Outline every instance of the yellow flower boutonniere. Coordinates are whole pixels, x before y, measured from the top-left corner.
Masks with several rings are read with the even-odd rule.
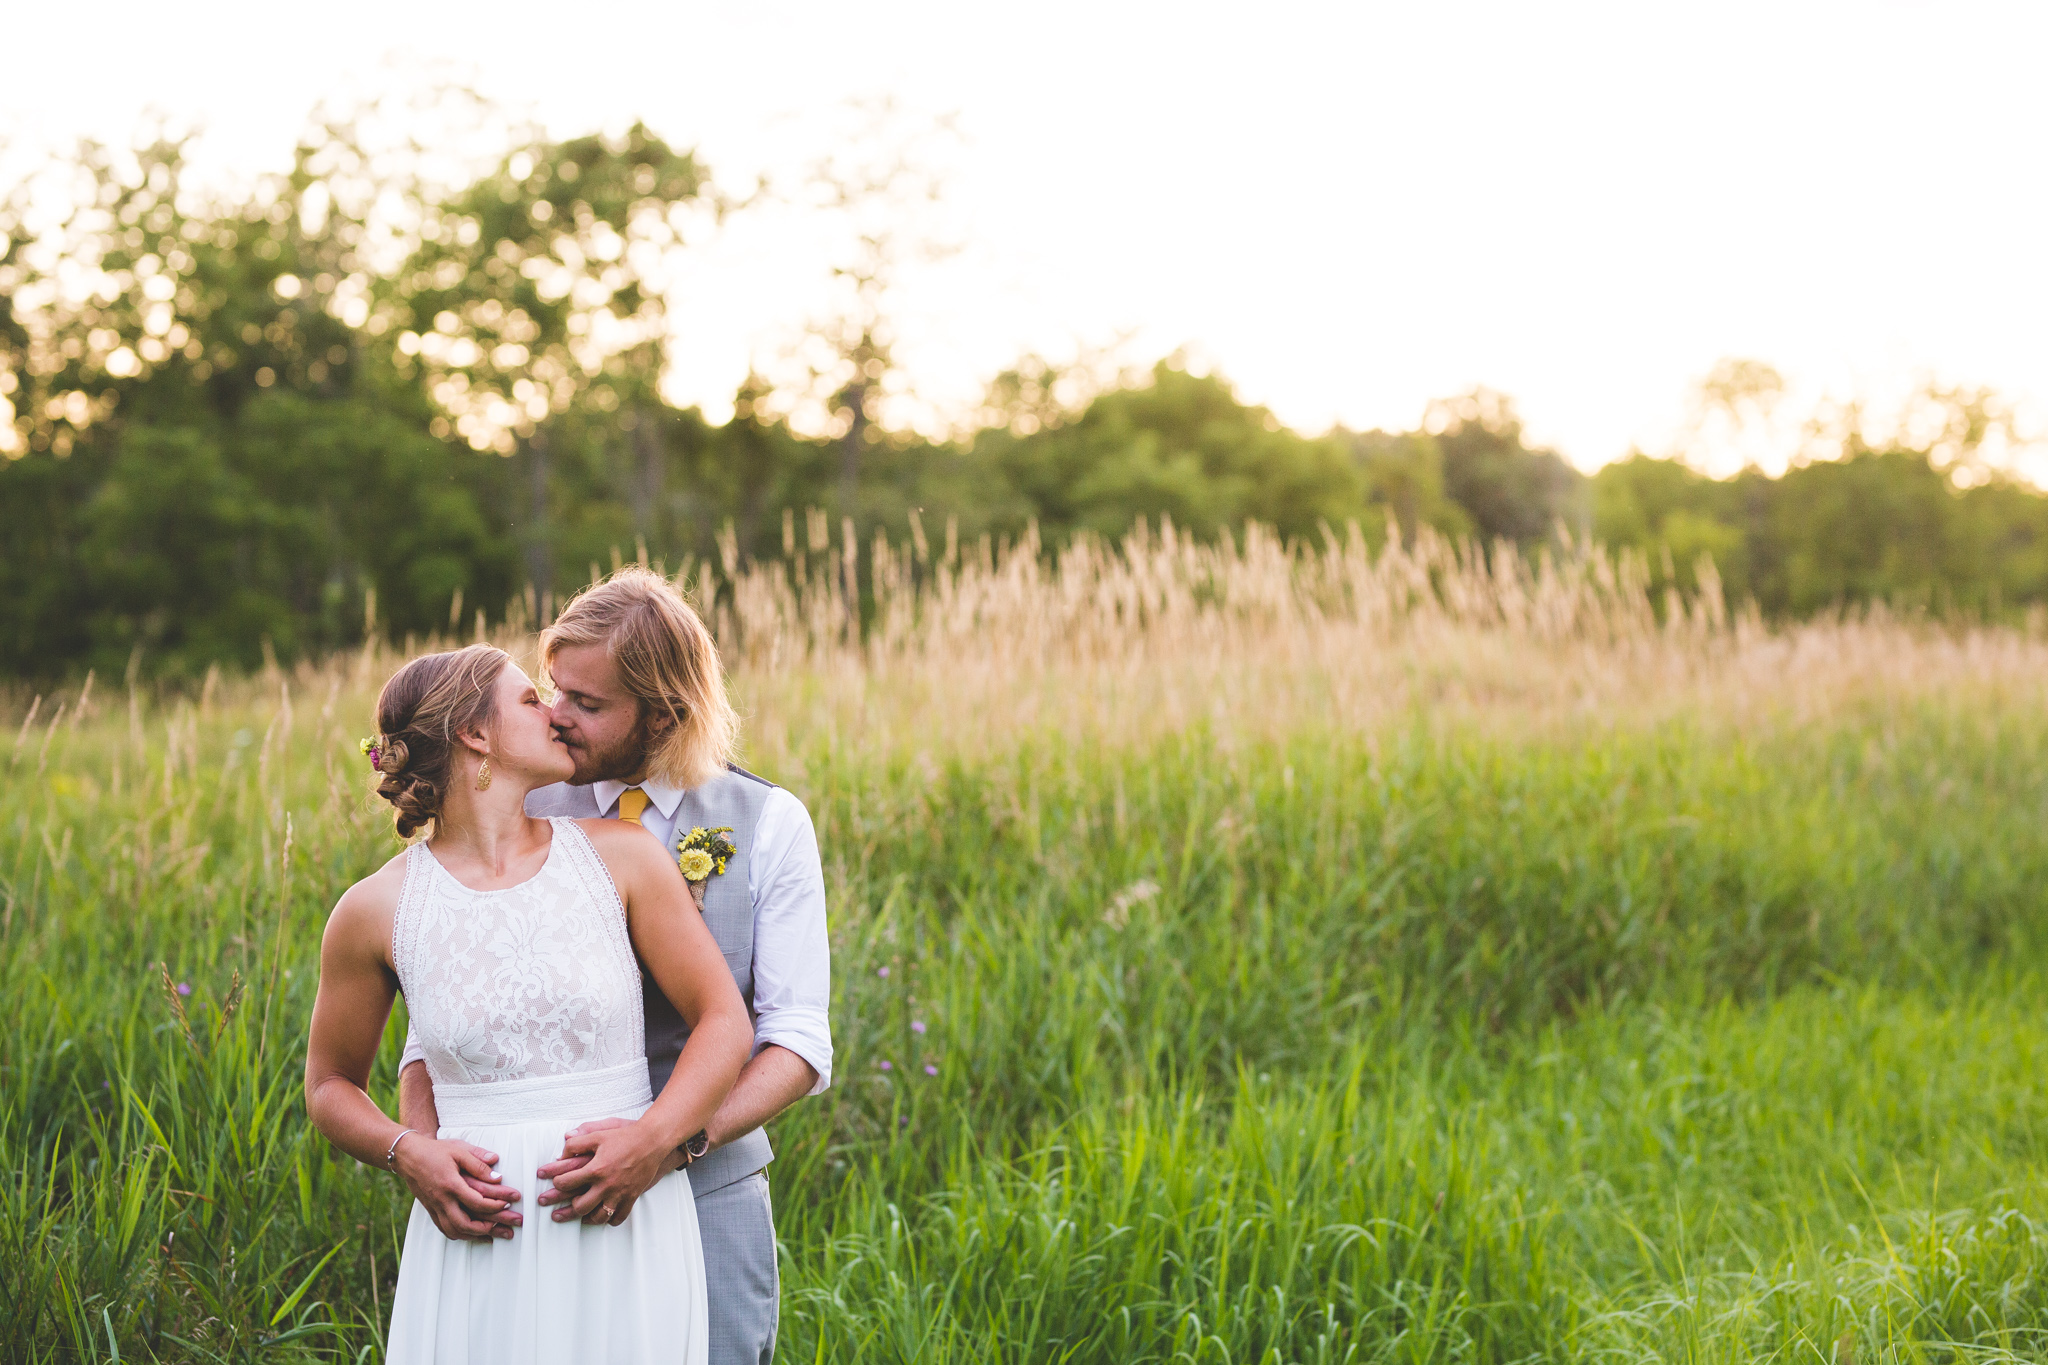
[[[738,851],[731,838],[732,827],[720,827],[708,830],[702,827],[694,827],[677,839],[677,863],[686,880],[692,883],[702,883],[712,876],[725,874],[728,860]]]

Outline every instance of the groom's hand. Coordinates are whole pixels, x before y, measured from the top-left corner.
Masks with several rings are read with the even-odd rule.
[[[523,1217],[510,1206],[521,1198],[517,1190],[500,1182],[494,1170],[498,1156],[460,1140],[437,1140],[415,1132],[398,1143],[395,1169],[444,1235],[454,1240],[510,1239]]]
[[[593,1225],[622,1225],[638,1198],[676,1164],[673,1148],[652,1140],[643,1125],[614,1117],[584,1123],[566,1137],[562,1158],[538,1168],[539,1177],[553,1182],[553,1188],[538,1195],[539,1204],[553,1207],[556,1222],[580,1219]]]
[[[610,1117],[585,1122],[570,1132],[565,1139],[565,1155],[539,1168],[537,1173],[545,1180],[554,1181],[559,1175],[582,1169],[590,1159],[588,1155],[567,1156],[566,1147],[568,1139],[623,1126],[629,1121],[620,1118]],[[684,1164],[682,1151],[679,1147],[671,1155],[671,1160],[664,1165],[663,1172],[682,1168]]]

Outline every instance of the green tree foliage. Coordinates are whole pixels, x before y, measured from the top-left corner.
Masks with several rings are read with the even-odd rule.
[[[501,600],[512,589],[511,565],[489,535],[500,471],[480,461],[459,459],[430,433],[432,405],[364,326],[363,226],[313,211],[332,197],[306,169],[319,148],[309,142],[293,175],[267,180],[243,201],[216,200],[189,182],[180,144],[163,139],[127,157],[88,144],[73,162],[72,211],[38,226],[26,186],[0,205],[1,364],[14,410],[10,457],[0,474],[0,671],[37,673],[79,662],[116,663],[139,647],[168,664],[253,663],[266,638],[287,656],[355,637],[371,586],[397,629],[426,628],[458,587]]]
[[[1410,540],[1425,526],[1454,539],[1469,538],[1476,530],[1472,515],[1446,491],[1444,471],[1444,451],[1437,439],[1424,432],[1392,433],[1372,431],[1348,437],[1363,480],[1366,502],[1392,520],[1404,538]]]
[[[1096,398],[1075,421],[1025,435],[1008,430],[986,431],[974,444],[974,456],[986,460],[1038,518],[1044,531],[1057,540],[1083,531],[1118,536],[1138,518],[1170,517],[1179,527],[1207,536],[1251,519],[1277,526],[1287,535],[1312,535],[1319,522],[1341,523],[1361,510],[1364,486],[1358,461],[1342,435],[1311,439],[1286,430],[1268,410],[1242,404],[1219,377],[1195,375],[1162,361],[1144,385],[1118,389]]]
[[[1578,532],[1585,527],[1584,478],[1553,451],[1529,448],[1524,442],[1522,425],[1510,399],[1486,389],[1475,389],[1468,394],[1433,405],[1425,423],[1438,434],[1445,492],[1469,515],[1475,532],[1483,541],[1508,540],[1527,548],[1543,542],[1561,525]]]
[[[1725,586],[1738,599],[1752,592],[1744,514],[1753,494],[1768,492],[1758,486],[1769,482],[1751,473],[1731,481],[1715,481],[1680,461],[1637,454],[1599,470],[1591,479],[1592,530],[1597,541],[1616,547],[1632,547],[1648,553],[1654,567],[1689,590],[1695,586],[1694,569],[1702,553],[1711,556]]]
[[[1559,530],[1644,552],[1654,575],[1691,587],[1700,556],[1711,556],[1731,597],[1788,616],[1869,600],[2002,615],[2048,599],[2048,498],[1983,470],[1975,452],[2006,416],[1983,393],[1936,393],[1914,439],[1871,441],[1852,420],[1837,435],[1838,458],[1716,481],[1675,462],[1632,457],[1588,479],[1527,439],[1509,400],[1482,389],[1433,406],[1420,431],[1296,433],[1214,376],[1170,360],[1116,379],[1027,357],[991,384],[974,434],[941,443],[889,428],[863,396],[860,421],[811,438],[793,432],[766,380],[750,378],[723,426],[663,401],[665,270],[694,222],[715,222],[729,207],[697,159],[638,126],[616,137],[551,142],[527,129],[447,188],[405,160],[368,150],[354,120],[311,128],[287,171],[230,196],[193,179],[179,138],[161,135],[126,153],[87,143],[40,181],[0,198],[0,676],[119,669],[139,652],[156,672],[293,657],[356,641],[371,623],[394,638],[547,607],[622,557],[732,567],[759,558],[908,533],[911,509],[962,538],[1118,536],[1142,517],[1210,537],[1254,519],[1301,539],[1357,521],[1370,539],[1424,531],[1539,552]],[[1764,367],[1733,367],[1713,380],[1713,401],[1736,416],[1761,414],[1779,389]],[[827,375],[843,419],[847,384],[883,380],[843,366]],[[884,336],[870,308],[852,338]]]
[[[2036,489],[1976,465],[1967,414],[1960,416],[1966,440],[1957,447],[1948,439],[1956,428],[1945,422],[1917,442],[1903,432],[1875,443],[1854,423],[1840,436],[1838,457],[1800,462],[1776,479],[1750,468],[1728,480],[1714,480],[1679,462],[1637,455],[1604,468],[1593,477],[1593,533],[1603,544],[1645,551],[1654,576],[1691,588],[1699,556],[1710,556],[1731,599],[1752,599],[1770,617],[1803,616],[1837,607],[1881,600],[1900,608],[1997,616],[2048,599],[2048,500]]]
[[[665,255],[680,242],[687,213],[708,185],[697,163],[636,124],[615,142],[595,137],[519,148],[462,192],[425,209],[414,254],[378,291],[396,333],[400,374],[416,375],[444,416],[434,420],[435,434],[460,436],[473,450],[519,455],[524,466],[523,542],[527,577],[544,591],[556,586],[554,503],[571,503],[568,542],[588,539],[574,511],[585,472],[574,465],[605,445],[603,430],[622,432],[630,454],[623,490],[633,536],[647,537],[663,490],[658,392],[666,328],[660,276]],[[601,517],[599,534],[620,530]],[[580,437],[556,452],[561,435]]]

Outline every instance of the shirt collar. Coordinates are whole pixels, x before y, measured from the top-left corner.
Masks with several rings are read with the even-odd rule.
[[[610,812],[616,805],[622,793],[632,785],[638,785],[648,796],[652,805],[659,811],[664,819],[673,819],[684,789],[650,780],[637,784],[632,784],[611,780],[601,780],[592,784],[592,791],[600,812]]]

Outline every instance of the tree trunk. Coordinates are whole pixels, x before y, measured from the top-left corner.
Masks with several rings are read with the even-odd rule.
[[[632,485],[632,512],[635,534],[650,542],[659,542],[661,538],[657,535],[665,476],[664,450],[658,415],[653,409],[641,409],[630,432],[636,467]]]
[[[849,426],[841,441],[840,513],[849,519],[855,515],[861,459],[868,422],[865,406],[868,385],[858,378],[845,392],[845,403],[850,412]]]
[[[529,465],[529,514],[525,550],[528,576],[538,601],[544,601],[552,591],[552,556],[549,541],[549,478],[548,439],[544,429],[537,429],[525,442]]]

